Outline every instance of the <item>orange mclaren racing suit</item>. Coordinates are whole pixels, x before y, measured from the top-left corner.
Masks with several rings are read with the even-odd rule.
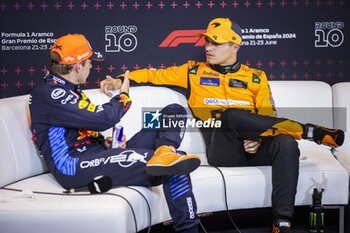
[[[163,70],[147,69],[137,70],[130,73],[131,85],[146,85],[150,84],[154,85],[165,86],[176,89],[185,95],[188,101],[188,104],[195,117],[203,121],[210,119],[218,119],[222,112],[230,108],[243,109],[262,115],[273,117],[277,115],[273,98],[268,83],[267,77],[263,71],[251,68],[237,62],[233,72],[221,73],[213,69],[209,64],[204,62],[189,61],[181,66],[170,67]],[[281,134],[288,134],[292,136],[296,139],[301,139],[303,131],[301,124],[285,119],[278,122],[261,133],[260,136],[273,136]]]
[[[219,119],[222,123],[221,127],[212,129],[201,129],[206,145],[206,153],[209,165],[220,166],[249,166],[272,165],[272,182],[273,186],[272,199],[272,211],[275,219],[282,218],[292,219],[294,212],[294,206],[299,166],[299,150],[295,139],[302,139],[303,126],[299,123],[286,119],[276,117],[276,112],[273,98],[269,87],[267,78],[264,72],[241,64],[237,61],[234,65],[226,67],[212,66],[204,62],[189,61],[185,64],[177,67],[172,67],[162,70],[141,69],[129,73],[130,85],[146,85],[165,86],[176,90],[185,95],[191,110],[196,118],[203,121],[210,119]],[[263,140],[255,155],[246,153],[243,144],[244,139],[256,139],[258,138]]]
[[[151,83],[155,85],[162,85],[177,86],[185,89],[189,105],[195,116],[204,121],[212,117],[211,111],[221,109],[225,110],[229,108],[237,108],[250,110],[252,112],[264,115],[275,116],[274,105],[273,99],[269,88],[266,76],[264,72],[241,65],[241,67],[237,72],[233,73],[222,74],[212,69],[207,63],[190,61],[188,63],[177,67],[169,67],[168,69],[160,70],[145,69],[134,71],[130,73],[130,79],[138,83]]]

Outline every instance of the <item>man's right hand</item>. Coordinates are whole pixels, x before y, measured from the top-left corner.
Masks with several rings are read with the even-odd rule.
[[[120,93],[125,92],[128,94],[129,94],[129,88],[130,84],[129,77],[129,71],[126,71],[124,75],[124,80],[122,84],[121,85],[120,89]]]
[[[107,96],[112,97],[112,92],[111,94],[110,90],[115,90],[121,88],[122,84],[121,80],[119,79],[113,79],[111,76],[107,75],[105,80],[103,80],[100,84],[100,90],[107,95]]]
[[[244,140],[244,148],[247,153],[254,154],[256,153],[261,144],[261,139],[253,140],[249,139],[245,139],[247,140]]]

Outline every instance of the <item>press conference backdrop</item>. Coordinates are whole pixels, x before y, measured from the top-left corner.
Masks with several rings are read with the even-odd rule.
[[[103,62],[94,62],[89,79],[81,89],[97,88],[100,82],[107,75],[115,76],[127,70],[146,68],[162,69],[171,66],[184,64],[189,60],[205,61],[204,50],[204,40],[195,36],[205,30],[210,20],[219,17],[227,17],[239,24],[243,32],[243,41],[238,57],[242,63],[265,71],[269,80],[320,80],[332,84],[350,80],[349,47],[349,35],[350,15],[349,1],[339,0],[221,0],[214,1],[202,0],[191,1],[177,0],[162,1],[156,0],[105,1],[101,0],[0,0],[0,98],[28,94],[42,79],[47,71],[49,60],[48,54],[54,41],[59,37],[69,33],[80,33],[86,36],[95,50],[103,51],[107,59]]]

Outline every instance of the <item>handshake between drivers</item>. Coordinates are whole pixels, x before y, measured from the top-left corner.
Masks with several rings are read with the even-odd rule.
[[[100,90],[107,95],[107,96],[112,97],[112,93],[109,91],[112,91],[120,88],[120,93],[125,92],[128,94],[129,94],[129,84],[130,86],[129,77],[129,71],[126,71],[124,75],[124,78],[123,83],[121,79],[115,79],[113,78],[109,75],[107,75],[105,80],[103,80],[100,84]]]

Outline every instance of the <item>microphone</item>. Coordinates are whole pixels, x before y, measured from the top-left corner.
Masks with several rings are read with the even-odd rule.
[[[109,191],[112,187],[113,185],[112,180],[110,177],[106,176],[97,176],[99,177],[95,177],[93,181],[89,182],[87,186],[76,188],[69,189],[63,192],[66,193],[88,192],[86,191],[90,192],[92,194],[103,193]]]

